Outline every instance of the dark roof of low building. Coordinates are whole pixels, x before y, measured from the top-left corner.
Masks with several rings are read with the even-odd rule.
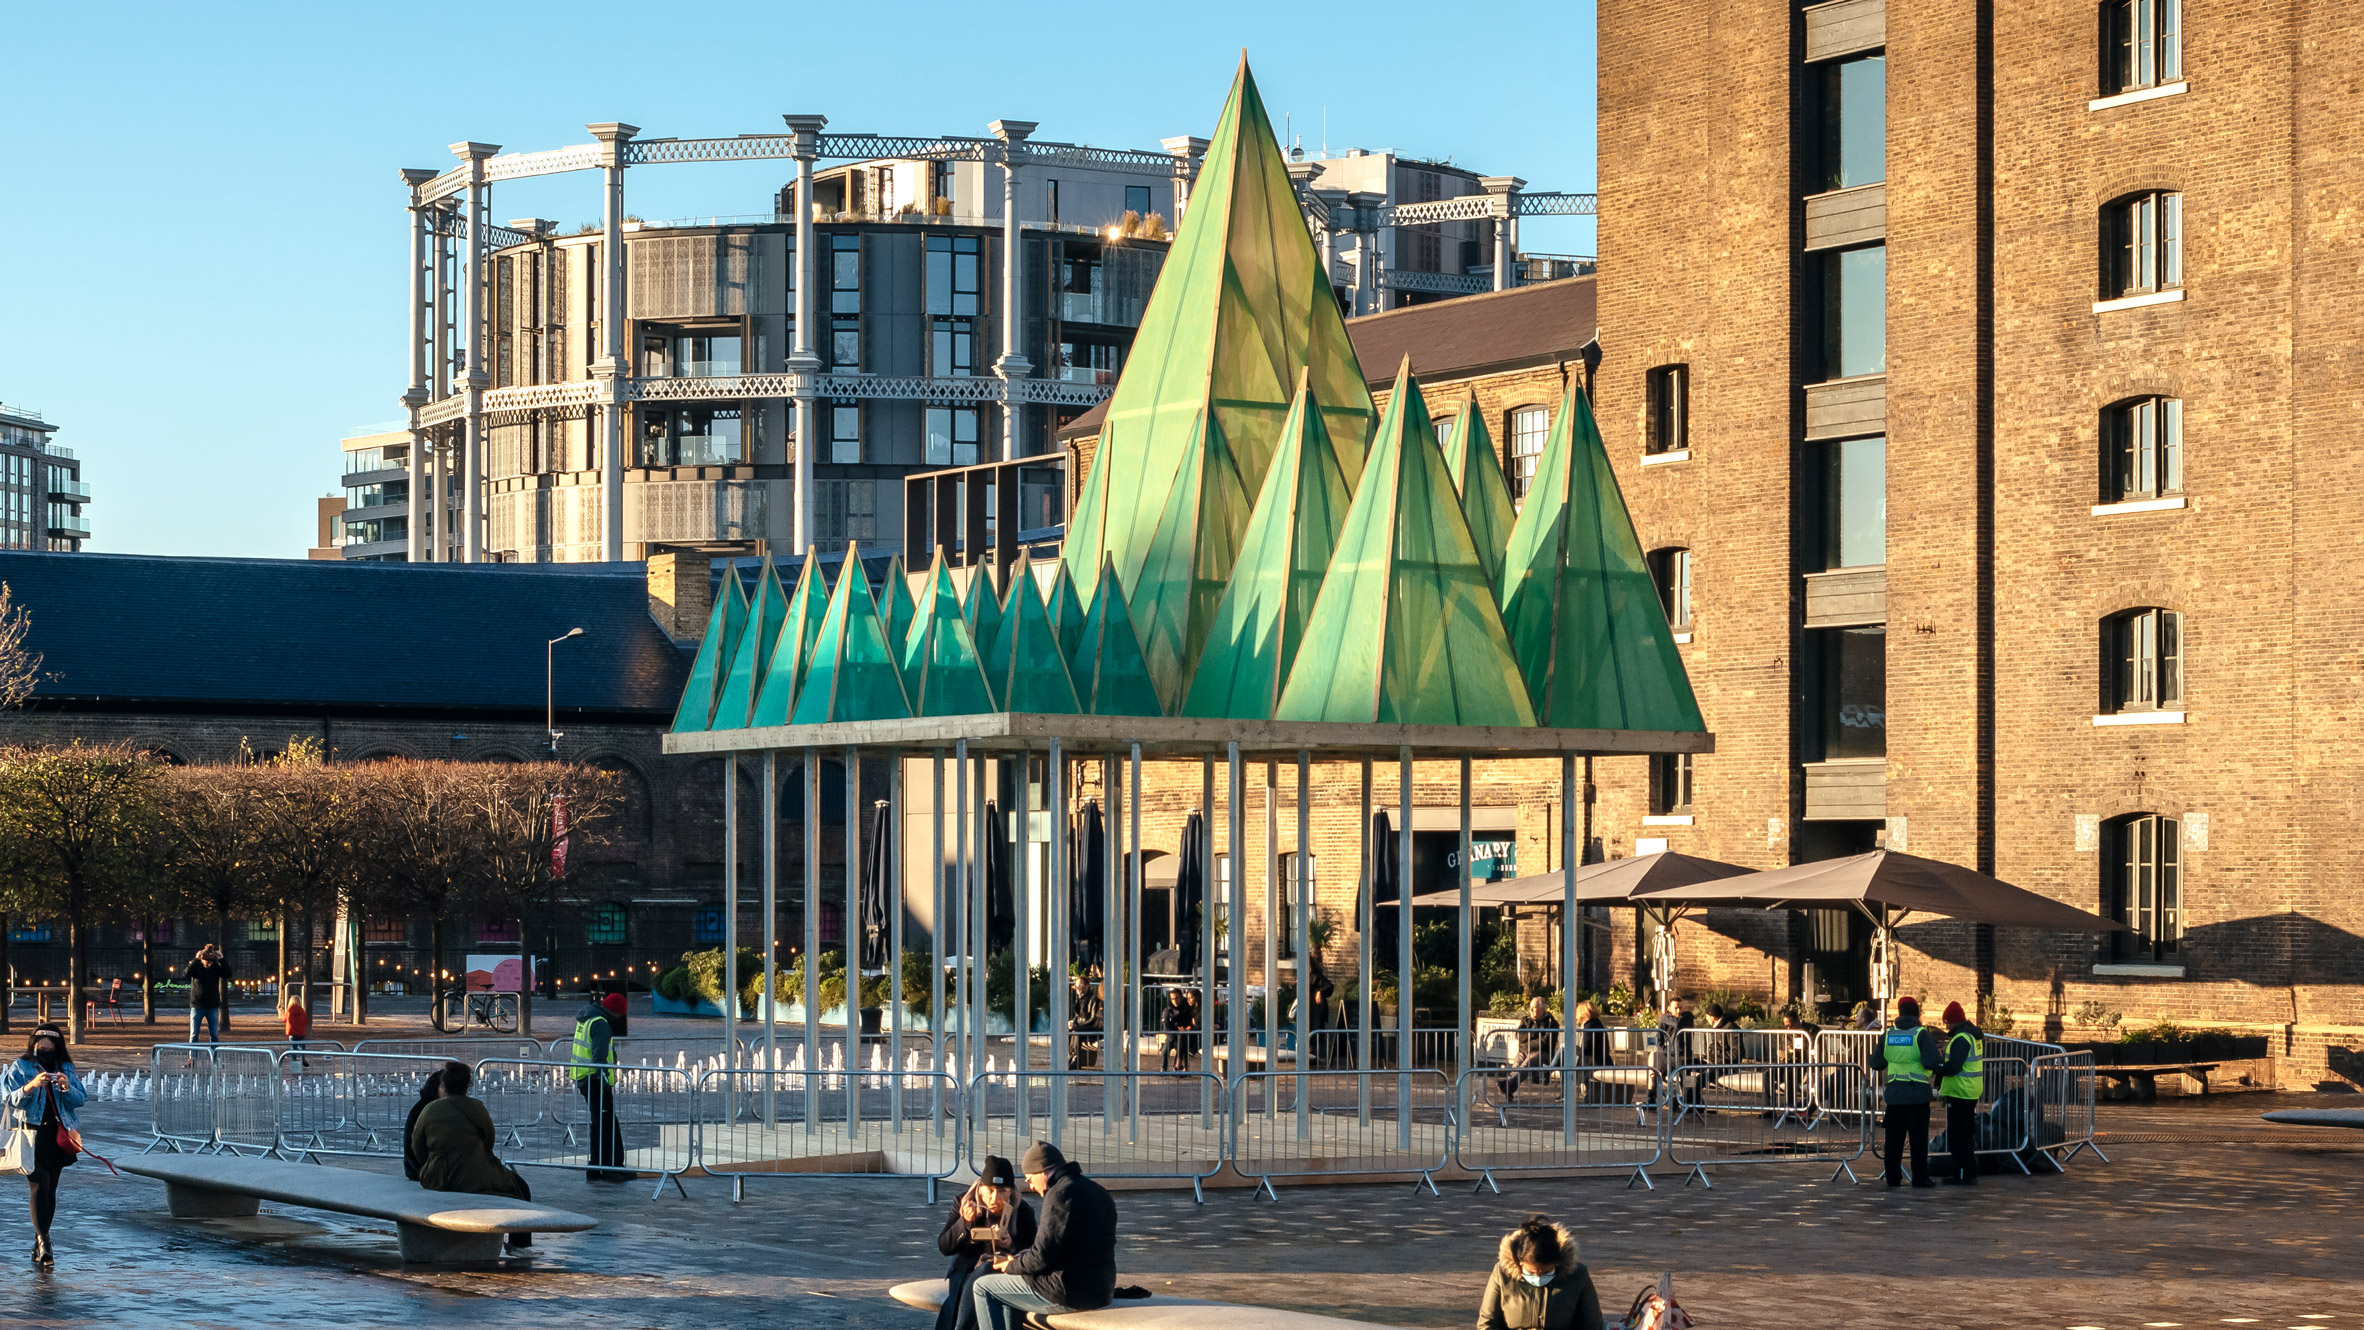
[[[1588,275],[1475,295],[1450,298],[1350,320],[1346,324],[1359,363],[1373,388],[1391,384],[1408,353],[1414,374],[1425,382],[1575,360],[1597,332],[1596,280]]]
[[[1112,397],[1102,399],[1079,416],[1058,428],[1055,437],[1062,443],[1071,442],[1075,439],[1098,436],[1108,410]]]
[[[33,705],[396,714],[499,712],[540,716],[544,704],[546,641],[580,625],[586,636],[558,647],[554,701],[562,714],[669,720],[687,672],[687,655],[651,619],[641,565],[454,565],[179,557],[86,553],[0,552],[0,578],[31,618],[27,644],[43,658]]]

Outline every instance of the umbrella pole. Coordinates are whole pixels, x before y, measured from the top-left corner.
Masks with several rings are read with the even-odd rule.
[[[1378,847],[1373,832],[1372,787],[1372,762],[1366,757],[1361,761],[1359,818],[1360,836],[1359,870],[1362,885],[1358,898],[1358,1012],[1355,1065],[1362,1073],[1358,1078],[1358,1125],[1369,1124],[1373,961],[1372,946],[1376,884],[1374,865]]]

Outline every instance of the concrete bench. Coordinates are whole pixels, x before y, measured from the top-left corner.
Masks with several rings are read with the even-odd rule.
[[[356,1170],[278,1160],[221,1156],[157,1156],[122,1162],[121,1170],[165,1182],[170,1213],[177,1218],[223,1218],[256,1216],[261,1200],[393,1221],[405,1262],[447,1264],[488,1262],[500,1259],[505,1234],[516,1232],[573,1232],[593,1229],[598,1221],[587,1216],[494,1195],[429,1191],[404,1178]]]
[[[2298,1109],[2268,1112],[2260,1115],[2265,1121],[2286,1125],[2364,1129],[2364,1109]]]
[[[1120,1300],[1098,1310],[1041,1315],[1037,1321],[1056,1330],[1372,1330],[1380,1324],[1278,1309],[1155,1295],[1146,1299]],[[948,1292],[948,1280],[932,1279],[895,1285],[889,1295],[903,1304],[933,1313],[940,1309]]]
[[[2156,1078],[2160,1075],[2180,1074],[2197,1081],[2204,1096],[2210,1092],[2208,1075],[2223,1064],[2216,1062],[2190,1062],[2137,1065],[2098,1066],[2093,1069],[2094,1076],[2114,1082],[2124,1082],[2128,1093],[2145,1100],[2156,1098]]]

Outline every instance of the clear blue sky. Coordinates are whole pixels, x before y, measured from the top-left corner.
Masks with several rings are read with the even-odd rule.
[[[401,415],[406,224],[398,168],[450,166],[449,143],[469,138],[523,151],[586,141],[585,122],[623,119],[652,136],[700,137],[779,129],[781,112],[822,112],[839,130],[977,134],[994,117],[1039,120],[1043,138],[1132,148],[1211,129],[1243,45],[1276,123],[1288,113],[1309,150],[1327,142],[1449,157],[1487,173],[1519,173],[1538,189],[1594,188],[1593,4],[1499,4],[1458,16],[1411,4],[1354,8],[1218,3],[1150,11],[1122,5],[1000,11],[979,3],[752,7],[754,15],[642,5],[24,5],[8,16],[12,154],[0,207],[0,401],[42,409],[84,460],[96,550],[299,558],[314,538],[313,498],[337,489],[337,439]],[[653,167],[628,174],[628,208],[652,218],[765,211],[787,165]],[[598,216],[595,176],[585,174],[494,188],[493,218],[548,216],[571,226]],[[1529,222],[1522,239],[1531,250],[1593,253],[1590,219]]]

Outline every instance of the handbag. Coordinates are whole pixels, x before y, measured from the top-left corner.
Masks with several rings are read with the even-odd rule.
[[[5,1141],[0,1143],[0,1175],[25,1175],[33,1172],[35,1152],[35,1129],[24,1123],[20,1113],[12,1110],[7,1113],[5,1126],[0,1126],[0,1132],[5,1132]]]

